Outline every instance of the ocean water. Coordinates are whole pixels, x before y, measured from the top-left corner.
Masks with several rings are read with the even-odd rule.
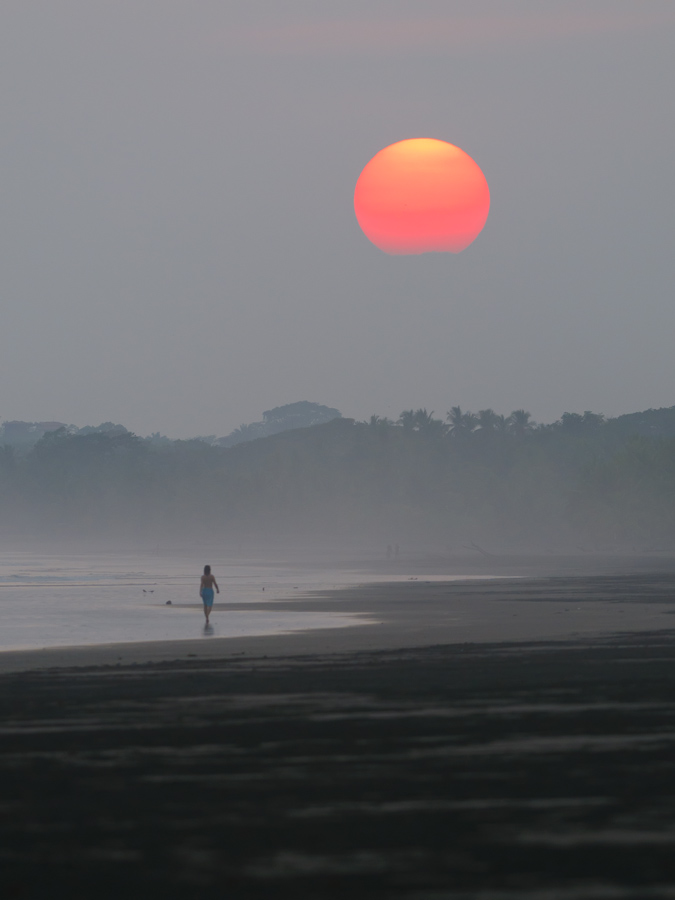
[[[124,554],[44,554],[0,553],[0,651],[117,643],[190,639],[204,635],[204,617],[198,591],[202,566],[194,557]],[[331,613],[288,612],[275,609],[273,601],[298,596],[302,592],[346,586],[364,581],[363,575],[341,571],[320,571],[276,565],[241,563],[212,559],[212,567],[220,588],[211,616],[212,634],[219,637],[283,633],[361,624],[363,619]],[[263,603],[269,608],[247,610],[244,606]]]
[[[198,593],[203,561],[188,553],[155,554],[109,553],[56,554],[25,552],[0,552],[0,651],[135,642],[193,639],[204,635],[204,618]],[[365,623],[368,611],[361,617],[332,613],[279,610],[273,601],[366,583],[409,580],[444,581],[457,580],[447,576],[415,576],[414,580],[399,572],[386,576],[345,569],[292,566],[281,563],[242,562],[210,555],[212,569],[220,587],[211,616],[212,634],[219,637],[266,635],[327,628],[341,628]]]

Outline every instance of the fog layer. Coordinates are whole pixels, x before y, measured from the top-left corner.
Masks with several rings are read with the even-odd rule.
[[[199,441],[154,441],[110,430],[71,435],[64,429],[46,433],[30,450],[6,446],[0,454],[0,530],[5,538],[81,539],[100,538],[151,548],[169,540],[219,542],[224,547],[292,546],[383,550],[387,545],[444,554],[522,550],[545,552],[589,550],[629,552],[672,550],[675,546],[675,513],[671,500],[675,486],[675,407],[607,420],[596,414],[567,414],[551,426],[535,426],[524,409],[502,417],[488,409],[474,415],[454,406],[444,422],[423,409],[404,411],[396,423],[374,415],[368,422],[340,419],[226,447]]]

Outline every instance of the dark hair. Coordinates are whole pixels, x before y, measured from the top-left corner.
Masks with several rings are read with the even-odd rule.
[[[204,568],[204,575],[208,575],[211,573],[211,569],[210,565],[205,565]]]

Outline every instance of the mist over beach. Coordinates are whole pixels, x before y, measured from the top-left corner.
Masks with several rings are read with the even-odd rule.
[[[466,554],[603,552],[624,554],[672,552],[675,547],[675,512],[671,501],[675,472],[675,407],[625,414],[612,419],[596,413],[565,413],[554,423],[538,424],[525,409],[504,415],[487,408],[474,413],[453,405],[444,417],[424,408],[405,410],[395,419],[373,415],[363,423],[343,417],[338,409],[303,401],[266,412],[262,422],[243,425],[230,434],[173,441],[160,435],[141,438],[114,423],[79,428],[55,423],[5,422],[0,429],[4,444],[0,459],[0,532],[7,541],[97,542],[100,547],[149,550],[171,544],[182,546],[205,544],[230,553],[262,555],[265,551],[378,558],[397,544],[409,552],[449,557]]]

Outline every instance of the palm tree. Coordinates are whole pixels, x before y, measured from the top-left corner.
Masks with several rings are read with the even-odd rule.
[[[413,431],[416,423],[416,415],[413,409],[403,411],[400,415],[397,424],[401,425],[405,431]]]
[[[460,406],[450,408],[452,409],[447,413],[446,418],[449,424],[449,431],[452,433],[461,429],[463,420],[463,415]]]
[[[494,432],[497,430],[498,420],[504,417],[500,417],[491,409],[486,409],[484,410],[480,410],[477,415],[477,426],[480,430],[481,433],[486,434]]]
[[[370,419],[367,423],[371,428],[381,432],[386,432],[394,423],[389,418],[376,415],[371,415]]]
[[[454,437],[465,436],[474,431],[478,423],[477,417],[473,413],[469,412],[463,413],[459,406],[454,406],[447,414],[447,419],[449,423],[449,432]]]
[[[509,420],[503,415],[496,415],[494,423],[494,429],[496,433],[503,435],[508,432],[509,424]]]
[[[412,431],[429,436],[435,435],[442,436],[445,432],[445,427],[441,419],[433,419],[433,411],[427,412],[426,408],[421,408],[415,411],[411,410],[403,411],[400,415],[398,424],[402,426],[405,431]]]
[[[445,432],[445,426],[441,419],[433,419],[433,410],[428,414],[426,408],[420,408],[415,413],[415,422],[414,429],[418,432],[430,437],[435,436],[441,437]]]
[[[510,431],[517,437],[521,437],[533,430],[535,423],[531,420],[531,414],[522,409],[512,411],[508,421]]]

